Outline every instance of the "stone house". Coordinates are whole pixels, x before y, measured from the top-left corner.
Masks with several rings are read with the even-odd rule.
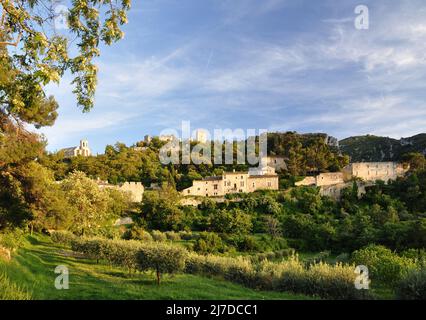
[[[114,185],[110,184],[106,181],[103,181],[98,179],[97,182],[99,187],[102,188],[106,188],[115,189],[129,194],[132,202],[137,203],[142,201],[144,192],[144,187],[142,183],[140,182],[126,182],[119,185]]]
[[[269,170],[269,174],[260,175],[247,172],[225,172],[220,176],[207,177],[201,180],[194,180],[192,187],[183,190],[180,194],[187,196],[207,196],[205,197],[224,196],[227,194],[240,193],[249,193],[258,190],[279,190],[279,179],[277,174]]]
[[[365,181],[371,181],[382,180],[386,182],[390,180],[394,180],[398,177],[404,175],[407,170],[408,169],[404,169],[403,165],[399,163],[393,162],[361,162],[357,163],[352,163],[345,167],[342,171],[345,180],[348,180],[354,177],[359,178]]]
[[[365,188],[368,186],[374,185],[375,181],[380,180],[387,182],[390,180],[394,180],[398,177],[403,176],[408,169],[404,168],[401,164],[393,162],[362,162],[358,163],[352,163],[343,168],[341,172],[329,173],[323,173],[314,177],[312,176],[306,177],[301,181],[294,184],[297,186],[315,186],[320,187],[320,195],[329,196],[335,199],[339,199],[341,195],[342,190],[353,185],[353,179],[357,178],[361,181],[356,182],[358,186],[358,194],[359,196],[365,193]]]

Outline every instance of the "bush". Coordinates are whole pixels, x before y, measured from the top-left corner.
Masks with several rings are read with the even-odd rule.
[[[20,229],[16,229],[12,230],[8,230],[4,231],[0,235],[0,246],[4,247],[11,250],[15,250],[20,247],[23,243],[25,238],[24,237],[24,233],[25,232]]]
[[[64,245],[71,245],[71,243],[76,237],[73,233],[66,231],[53,231],[51,234],[51,239],[54,243],[58,243]]]
[[[415,263],[412,259],[399,256],[383,246],[371,245],[356,251],[352,255],[352,261],[358,265],[364,265],[368,267],[370,278],[385,282],[393,285],[399,281],[410,272],[409,271],[417,268]]]
[[[185,273],[215,276],[220,276],[227,280],[245,285],[250,287],[254,274],[254,270],[252,264],[248,259],[240,257],[234,258],[211,255],[202,256],[195,253],[190,253],[188,256],[185,267]]]
[[[124,239],[129,240],[140,240],[144,242],[145,242],[153,241],[153,238],[151,234],[142,228],[140,227],[135,227],[135,226],[125,232],[123,236]]]
[[[426,269],[423,269],[419,271],[412,271],[404,278],[398,283],[396,291],[396,295],[398,299],[407,300],[426,300]]]
[[[313,265],[309,268],[305,268],[302,262],[300,262],[296,255],[289,259],[280,263],[275,263],[265,260],[260,263],[254,282],[257,288],[265,290],[290,291],[295,293],[299,293],[318,296],[322,298],[331,299],[357,299],[365,297],[364,293],[354,287],[354,283],[356,275],[354,272],[354,266],[340,264],[334,265],[330,265],[322,262]]]
[[[303,283],[305,270],[302,263],[298,259],[296,256],[292,256],[287,260],[280,263],[274,263],[267,260],[262,261],[258,267],[258,271],[254,282],[259,289],[268,290],[286,291],[299,292],[303,292],[304,285]]]
[[[31,294],[22,289],[18,286],[10,281],[8,277],[4,274],[0,272],[0,300],[30,300],[31,298]]]
[[[165,232],[167,239],[171,241],[180,241],[181,239],[180,235],[178,235],[180,234],[173,231],[168,231],[166,232]]]
[[[179,233],[178,233],[181,239],[188,241],[190,240],[194,240],[194,239],[198,238],[198,235],[191,233],[193,232],[187,231],[179,231]]]
[[[157,283],[160,284],[162,273],[176,273],[184,270],[187,253],[185,249],[181,247],[164,244],[152,244],[150,245],[145,245],[139,248],[137,255],[137,263],[139,270],[143,271],[152,270],[156,271],[157,279]]]
[[[199,237],[196,241],[194,245],[194,250],[197,252],[207,254],[207,253],[211,253],[224,252],[226,248],[225,245],[220,237],[220,236],[213,232],[202,232]]]
[[[343,300],[364,298],[368,296],[365,290],[360,290],[356,289],[354,284],[356,277],[355,271],[355,266],[339,264],[331,265],[321,262],[320,263],[313,265],[308,269],[307,274],[306,288],[304,288],[303,292],[319,296],[328,299],[341,299]]]
[[[157,230],[153,230],[151,233],[152,237],[154,240],[159,242],[166,241],[167,239],[167,238],[166,234],[162,233],[162,232]]]
[[[279,261],[293,256],[297,253],[296,252],[293,248],[286,248],[288,249],[284,249],[276,251],[271,252],[261,253],[254,255],[251,257],[252,261],[256,262],[260,262],[263,260],[275,261]]]
[[[412,259],[416,264],[419,268],[426,268],[426,250],[424,249],[409,249],[403,252],[402,251],[402,256],[406,258]]]

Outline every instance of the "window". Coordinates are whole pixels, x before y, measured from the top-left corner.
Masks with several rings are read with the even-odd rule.
[[[272,185],[272,183],[270,182],[268,182],[268,187],[271,187]]]
[[[244,187],[244,181],[241,181],[240,184],[241,187]]]
[[[191,189],[190,191],[189,189],[187,193],[190,194]]]
[[[218,185],[216,183],[214,186],[214,190],[218,190]]]
[[[243,176],[241,176],[241,179],[243,179]]]

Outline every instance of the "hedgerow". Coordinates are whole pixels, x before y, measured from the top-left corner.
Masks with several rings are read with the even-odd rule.
[[[221,277],[229,281],[257,289],[283,291],[312,295],[332,299],[357,299],[365,297],[364,293],[356,289],[354,283],[356,275],[354,265],[346,265],[339,263],[335,265],[331,265],[321,262],[307,266],[299,260],[297,256],[293,255],[287,259],[277,263],[266,260],[257,261],[244,257],[226,257],[214,255],[201,255],[194,252],[188,252],[185,248],[165,242],[150,242],[146,243],[135,241],[75,238],[72,242],[72,249],[85,255],[90,258],[108,261],[112,265],[123,267],[129,270],[148,271],[155,271],[159,285],[163,274],[168,274],[182,272],[193,274]]]
[[[426,268],[418,271],[412,271],[398,283],[396,290],[396,298],[403,300],[426,300]]]

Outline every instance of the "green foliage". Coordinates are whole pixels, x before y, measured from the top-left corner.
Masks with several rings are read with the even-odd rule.
[[[159,191],[146,192],[144,195],[144,200],[142,206],[142,214],[150,229],[157,229],[162,231],[173,230],[177,230],[182,226],[183,212],[178,206],[179,194],[172,187],[166,187]]]
[[[418,271],[412,271],[398,283],[396,291],[396,298],[403,300],[426,300],[426,268]]]
[[[67,177],[61,184],[61,188],[65,193],[66,198],[75,211],[72,220],[72,230],[78,232],[83,235],[88,229],[99,227],[112,217],[108,210],[109,200],[108,192],[99,188],[95,181],[89,178],[83,172],[74,172]]]
[[[144,242],[152,241],[153,239],[152,235],[147,231],[144,228],[136,226],[133,225],[133,226],[124,233],[123,238],[127,240],[140,240]]]
[[[72,233],[67,231],[55,231],[51,232],[51,238],[54,243],[57,243],[69,246],[71,245],[72,241],[76,240],[76,236]]]
[[[216,232],[222,233],[239,234],[246,234],[250,232],[252,228],[251,216],[238,209],[233,209],[229,210],[219,210],[213,213],[210,217],[210,225],[212,230]]]
[[[156,241],[158,242],[162,242],[167,240],[167,238],[166,234],[162,232],[157,230],[152,230],[154,231],[151,231],[152,238]]]
[[[349,163],[349,157],[340,155],[337,149],[330,147],[327,143],[325,134],[298,134],[294,132],[288,132],[284,133],[268,133],[267,142],[268,140],[268,152],[286,157],[286,161],[289,173],[293,176],[304,175],[308,172],[314,172],[337,171]]]
[[[24,232],[20,229],[15,228],[17,229],[3,231],[0,235],[0,246],[13,250],[17,249],[22,246],[23,243],[25,239],[24,238]]]
[[[199,236],[195,242],[193,249],[197,252],[205,254],[209,253],[213,253],[224,252],[226,248],[226,247],[220,236],[215,233],[211,232],[202,232]]]
[[[168,240],[173,241],[180,241],[181,239],[181,237],[179,233],[172,231],[167,231],[169,232],[165,232],[165,234]]]
[[[419,160],[423,161],[418,156],[423,154],[426,146],[426,134],[419,134],[408,138],[404,138],[404,144],[399,140],[387,137],[383,137],[370,135],[351,137],[344,139],[339,142],[341,151],[350,156],[353,162],[366,161],[405,161],[409,163],[413,160],[414,165]]]
[[[172,246],[167,244],[161,243],[150,245],[145,245],[141,247],[137,254],[137,261],[139,270],[143,271],[148,270],[155,270],[157,277],[157,283],[160,284],[162,274],[167,273],[171,274],[180,272],[184,270],[187,252],[184,248],[176,246]]]
[[[65,71],[70,71],[75,77],[72,82],[75,86],[74,92],[77,97],[77,103],[86,111],[92,109],[97,80],[97,68],[93,61],[100,55],[99,47],[102,42],[108,45],[121,39],[123,34],[119,27],[127,22],[126,12],[130,9],[130,0],[118,1],[109,0],[100,1],[77,0],[72,2],[68,18],[69,31],[75,39],[75,48],[71,48],[65,36],[58,35],[51,27],[56,17],[46,5],[38,1],[31,1],[27,4],[19,5],[12,1],[2,0],[0,3],[3,9],[4,18],[0,22],[0,62],[1,74],[8,73],[7,77],[0,77],[0,110],[5,113],[37,126],[51,125],[57,116],[56,110],[59,105],[51,98],[46,98],[43,87],[53,82],[58,84]],[[18,49],[10,53],[6,50],[6,46],[14,46]],[[74,57],[70,56],[70,52],[77,53]]]
[[[30,300],[31,298],[31,294],[24,290],[14,283],[12,283],[9,279],[4,273],[0,273],[0,300]]]
[[[370,278],[390,284],[395,284],[407,275],[411,270],[415,270],[417,267],[414,261],[408,258],[399,256],[383,246],[371,245],[352,253],[352,261],[358,265],[364,265],[368,267]]]

